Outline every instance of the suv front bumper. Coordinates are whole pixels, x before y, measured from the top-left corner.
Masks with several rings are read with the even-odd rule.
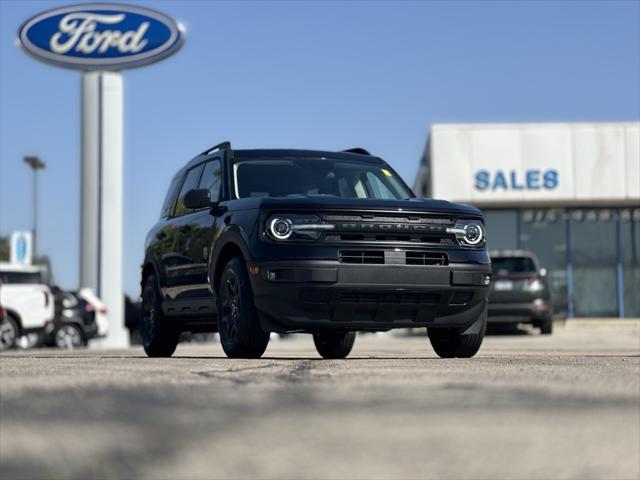
[[[256,306],[265,329],[278,332],[315,331],[326,329],[365,330],[377,331],[395,328],[431,327],[445,327],[466,328],[485,314],[491,273],[490,265],[474,264],[452,264],[444,266],[342,264],[336,261],[272,261],[254,263],[249,270]]]

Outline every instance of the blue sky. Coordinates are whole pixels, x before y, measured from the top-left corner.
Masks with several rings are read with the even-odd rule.
[[[447,122],[621,121],[640,120],[640,1],[503,2],[275,2],[133,1],[129,3],[155,8],[185,23],[188,41],[178,54],[158,64],[125,72],[125,162],[124,271],[126,292],[136,295],[145,232],[155,222],[169,179],[181,165],[207,146],[229,139],[238,148],[279,147],[330,149],[364,146],[391,163],[411,185],[432,123]],[[54,276],[62,287],[77,288],[79,251],[80,73],[44,65],[26,56],[15,45],[17,27],[31,15],[69,2],[15,1],[0,0],[0,235],[31,227],[31,178],[22,156],[36,153],[48,164],[41,177],[39,250],[52,256]]]

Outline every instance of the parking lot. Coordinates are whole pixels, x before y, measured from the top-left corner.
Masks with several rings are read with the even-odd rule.
[[[273,341],[262,360],[226,360],[219,345],[181,345],[172,359],[148,359],[140,350],[62,352],[55,350],[13,352],[0,357],[1,389],[0,459],[3,478],[342,478],[620,478],[637,479],[640,475],[640,335],[638,322],[581,322],[558,328],[553,336],[514,332],[489,336],[478,356],[469,360],[442,360],[436,357],[424,336],[360,335],[350,359],[343,361],[319,360],[309,336]]]

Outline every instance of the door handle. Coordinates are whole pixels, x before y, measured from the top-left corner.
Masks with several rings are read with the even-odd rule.
[[[189,225],[184,225],[178,228],[181,233],[187,233],[192,230],[192,227]]]
[[[161,232],[156,233],[156,238],[160,240],[161,240],[167,237],[167,234],[163,231],[159,231]]]

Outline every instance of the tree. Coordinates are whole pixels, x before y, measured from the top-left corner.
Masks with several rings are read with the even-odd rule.
[[[0,237],[0,261],[4,261],[8,262],[10,259],[10,241],[9,237]]]

